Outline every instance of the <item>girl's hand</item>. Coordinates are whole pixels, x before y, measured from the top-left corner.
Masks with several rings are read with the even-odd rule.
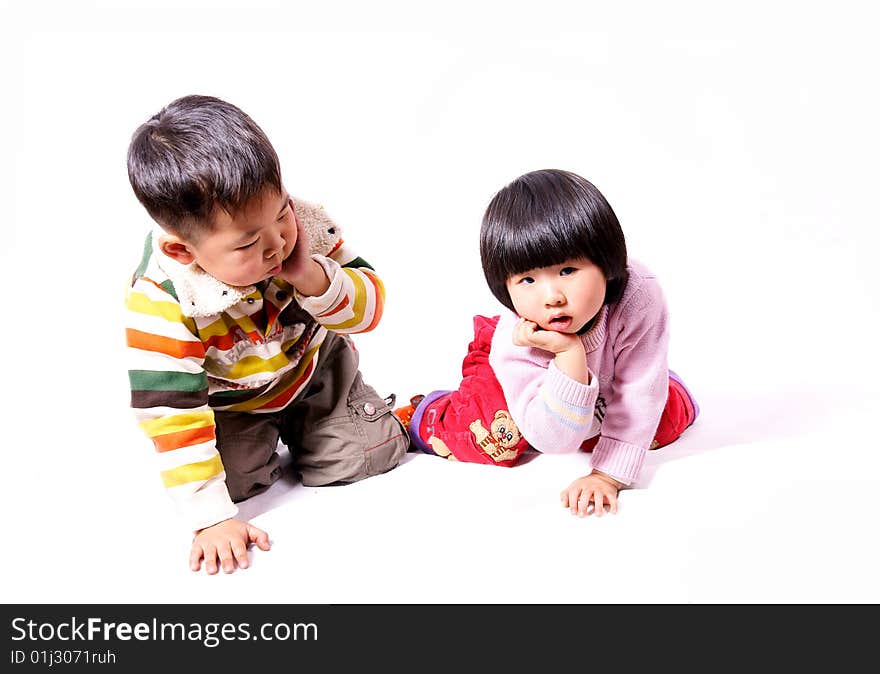
[[[582,343],[578,335],[568,334],[539,328],[537,324],[524,318],[520,318],[513,330],[513,344],[520,346],[525,346],[539,348],[557,354],[569,351],[573,349],[582,348]]]
[[[566,489],[560,494],[562,506],[570,509],[572,515],[583,517],[593,514],[600,517],[604,514],[606,503],[609,507],[609,513],[616,514],[618,510],[618,491],[625,486],[611,477],[593,469],[591,474],[577,479]],[[593,502],[593,509],[589,509],[589,504]]]
[[[591,380],[586,361],[586,355],[583,343],[578,335],[540,329],[535,322],[521,318],[514,327],[513,336],[513,344],[520,346],[534,347],[554,353],[556,366],[569,377],[584,384],[589,384]]]

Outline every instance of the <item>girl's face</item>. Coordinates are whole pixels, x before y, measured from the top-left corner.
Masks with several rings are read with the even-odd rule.
[[[506,286],[518,316],[535,323],[542,329],[571,334],[577,333],[601,310],[606,290],[606,280],[601,270],[586,257],[570,258],[561,264],[533,269],[521,274],[512,275],[507,280]]]

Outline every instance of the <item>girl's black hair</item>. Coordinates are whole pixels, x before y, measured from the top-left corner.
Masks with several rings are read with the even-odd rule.
[[[547,169],[528,173],[517,178],[498,192],[488,206],[483,218],[480,234],[480,252],[484,275],[494,296],[509,309],[515,310],[505,284],[510,276],[538,268],[560,264],[570,258],[584,256],[600,268],[607,281],[605,305],[619,300],[628,280],[626,243],[623,232],[615,214],[605,198],[594,185],[577,174],[555,169]]]
[[[136,130],[130,142],[127,159],[129,179],[135,194],[152,218],[165,228],[187,239],[194,240],[211,228],[211,216],[216,205],[228,210],[237,210],[269,186],[281,193],[280,165],[275,151],[265,134],[253,120],[236,106],[214,97],[191,95],[174,100]]]

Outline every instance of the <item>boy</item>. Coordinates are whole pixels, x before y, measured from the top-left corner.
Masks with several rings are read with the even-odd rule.
[[[392,412],[393,396],[385,400],[361,380],[357,353],[346,334],[373,330],[383,313],[384,286],[372,268],[343,244],[338,228],[319,207],[291,198],[282,182],[278,157],[262,130],[239,108],[213,97],[187,96],[172,102],[135,131],[128,151],[128,173],[135,195],[159,226],[148,236],[142,260],[127,291],[127,334],[133,407],[142,430],[154,441],[164,484],[186,523],[195,531],[190,558],[192,570],[216,574],[219,562],[226,574],[248,566],[247,545],[270,549],[267,533],[238,519],[235,503],[262,492],[281,476],[278,438],[288,446],[303,484],[310,486],[352,482],[393,469],[409,447],[405,430]]]

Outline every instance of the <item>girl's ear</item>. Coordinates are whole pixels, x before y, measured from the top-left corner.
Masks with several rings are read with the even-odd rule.
[[[160,237],[158,242],[160,250],[167,256],[182,264],[187,265],[193,262],[195,258],[190,246],[184,240],[177,236],[172,234],[165,234]]]

